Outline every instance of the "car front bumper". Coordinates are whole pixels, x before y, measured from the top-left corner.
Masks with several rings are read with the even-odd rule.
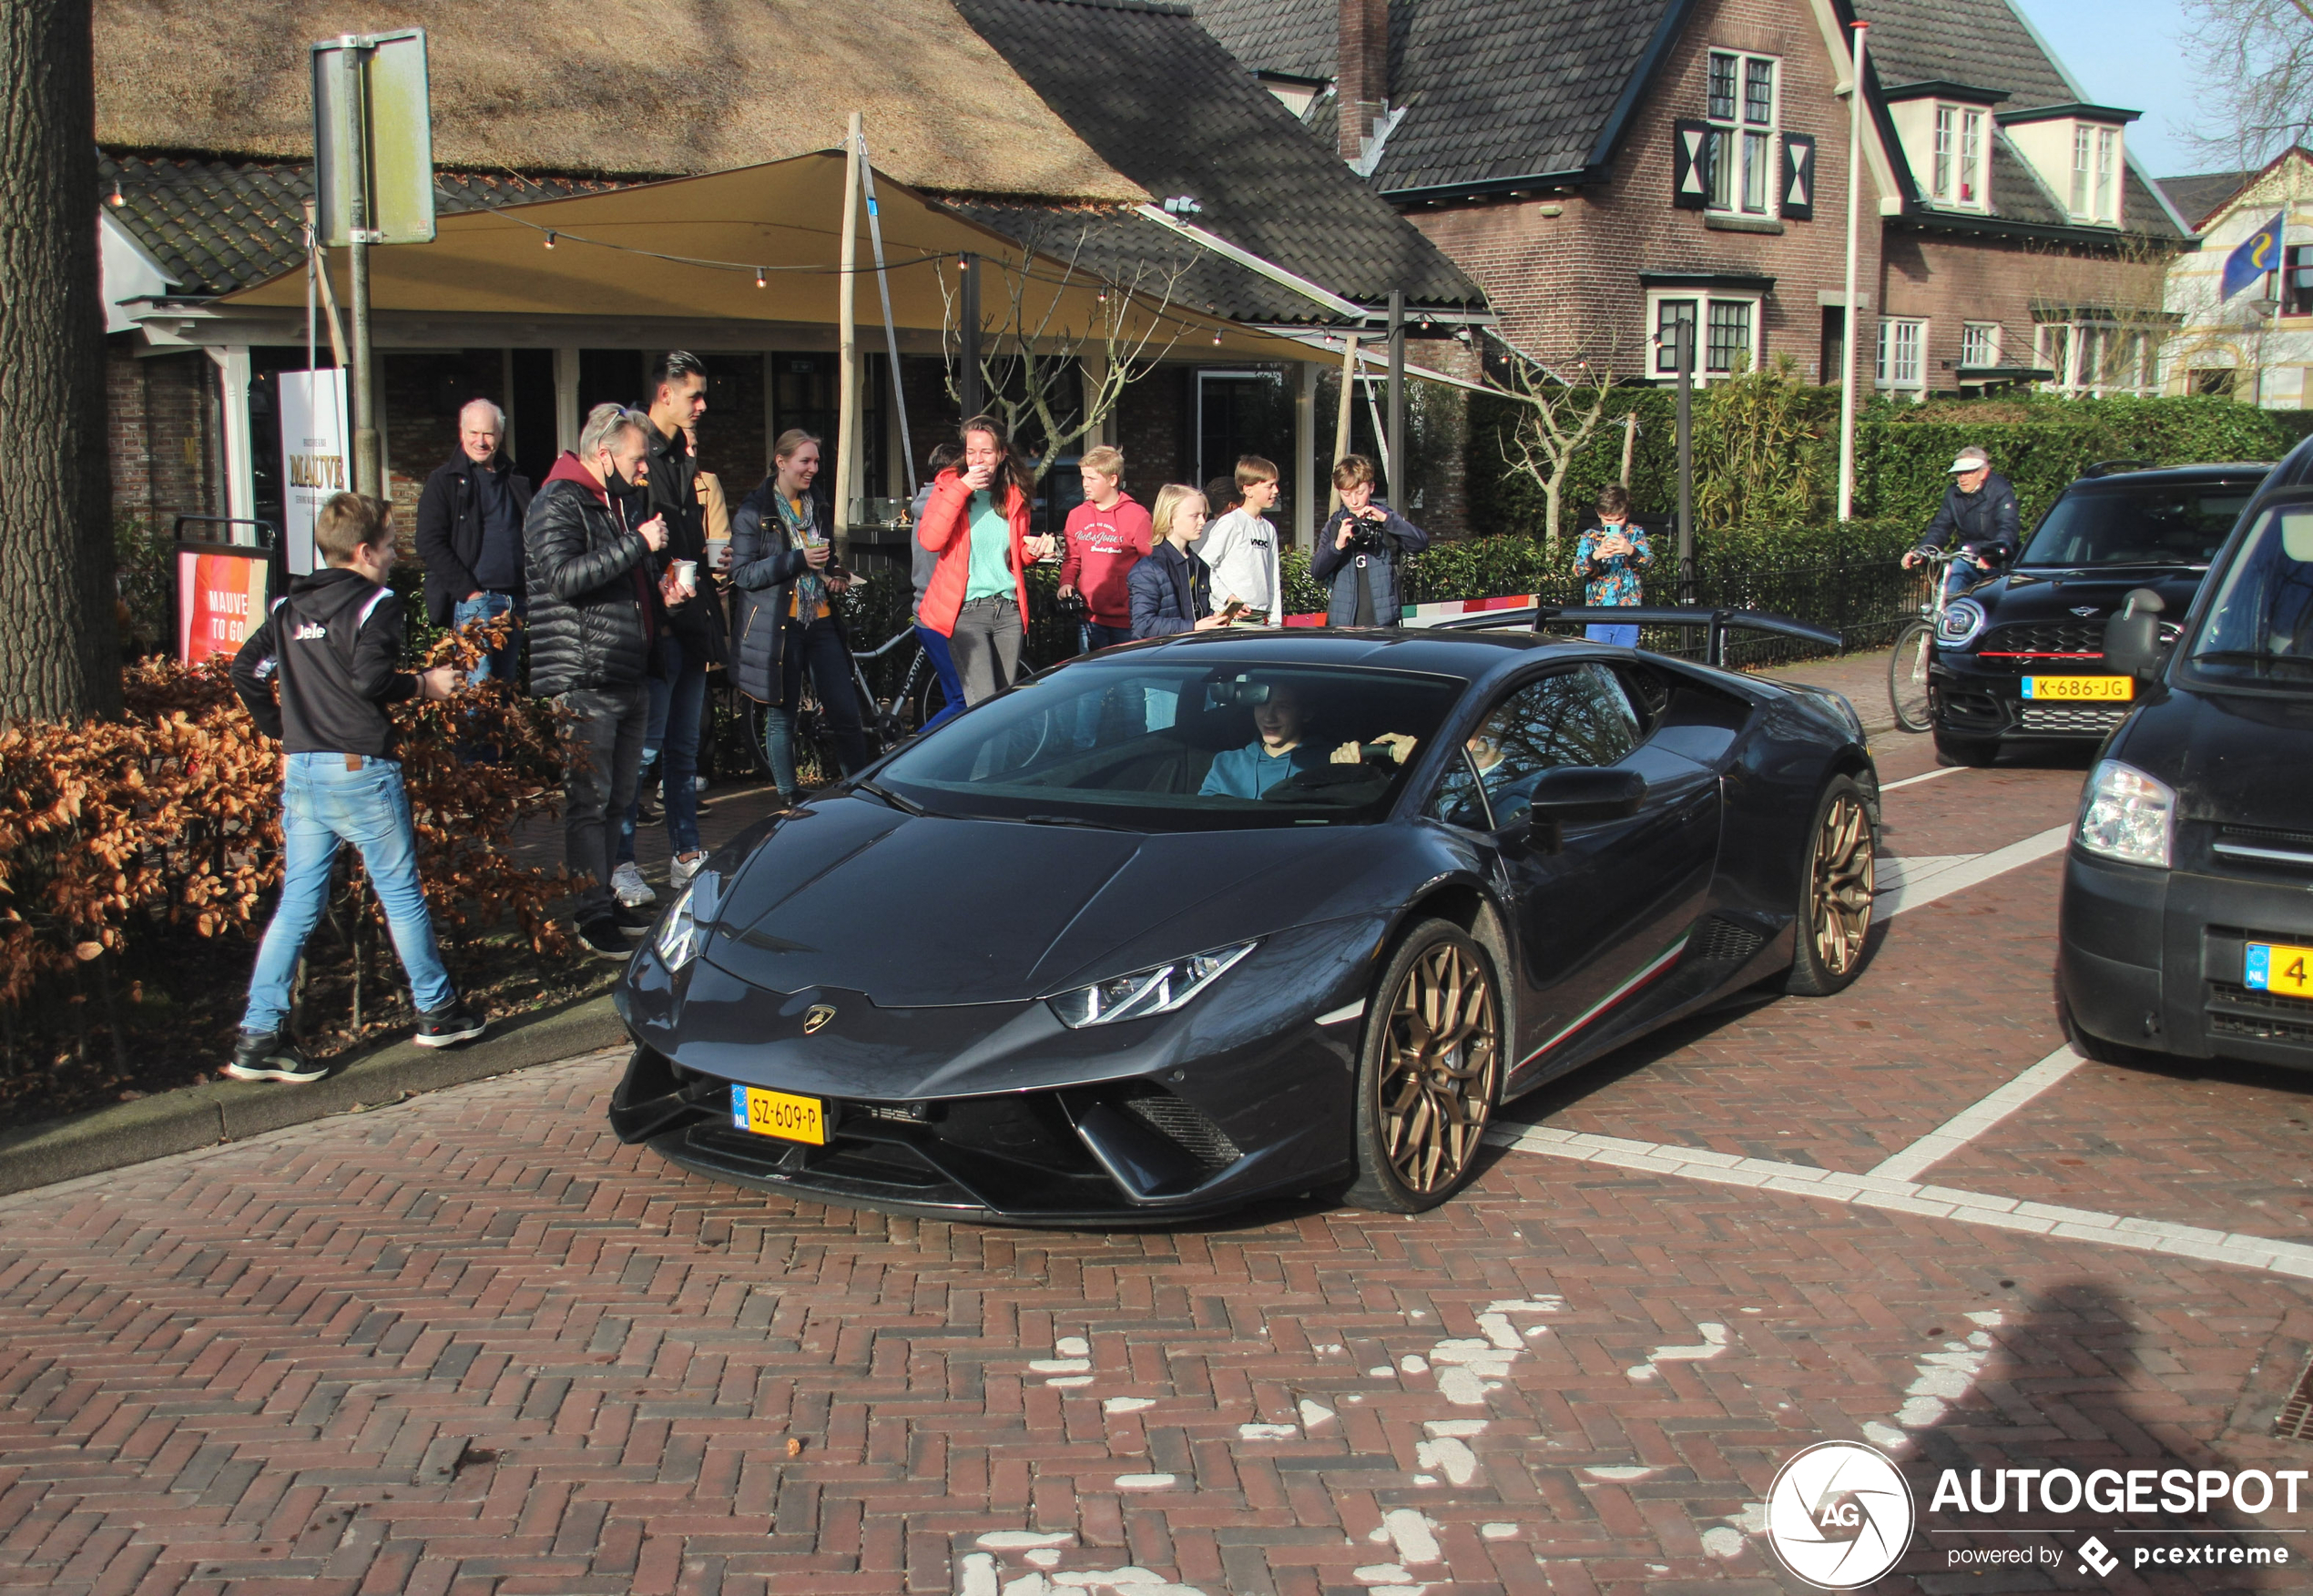
[[[1987,662],[1972,655],[1938,650],[1930,667],[1930,686],[1936,727],[1951,737],[1982,739],[2001,738],[2100,741],[2124,719],[2133,705],[2126,702],[2038,702],[2023,696],[2023,671]],[[2043,674],[2109,675],[2091,664],[2084,668],[2049,671]]]
[[[2244,948],[2250,940],[2313,946],[2313,896],[2298,879],[2254,879],[2197,868],[2158,870],[2102,859],[2074,848],[2068,858],[2062,901],[2058,980],[2077,1026],[2112,1042],[2190,1058],[2229,1057],[2313,1071],[2313,1001],[2250,989],[2244,982]]]

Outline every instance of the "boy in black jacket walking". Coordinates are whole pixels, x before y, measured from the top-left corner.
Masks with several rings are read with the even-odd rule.
[[[260,948],[234,1055],[223,1072],[236,1079],[307,1083],[326,1074],[282,1034],[301,948],[325,908],[340,841],[352,841],[362,857],[421,1011],[417,1043],[438,1048],[480,1036],[486,1023],[460,1001],[440,958],[419,878],[413,827],[386,705],[413,696],[444,700],[457,692],[461,674],[448,666],[414,674],[398,670],[405,635],[402,599],[383,585],[395,561],[396,539],[383,505],[352,493],[338,493],[316,515],[314,541],[328,567],[296,581],[234,658],[234,686],[261,731],[282,742],[284,874],[280,897]]]

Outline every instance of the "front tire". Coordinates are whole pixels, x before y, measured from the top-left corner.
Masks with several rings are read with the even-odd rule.
[[[1890,696],[1891,709],[1898,728],[1917,735],[1932,729],[1929,672],[1934,636],[1933,629],[1922,619],[1908,623],[1899,633],[1890,664]]]
[[[1795,928],[1795,958],[1785,989],[1797,995],[1825,996],[1844,990],[1859,976],[1867,960],[1876,878],[1874,833],[1861,788],[1843,775],[1828,783],[1819,801],[1801,882],[1801,900]]]
[[[1356,1151],[1360,1174],[1343,1194],[1346,1203],[1370,1210],[1403,1214],[1421,1213],[1445,1202],[1471,1179],[1504,1073],[1503,1006],[1493,961],[1479,943],[1449,921],[1421,920],[1403,939],[1374,987],[1357,1074]]]

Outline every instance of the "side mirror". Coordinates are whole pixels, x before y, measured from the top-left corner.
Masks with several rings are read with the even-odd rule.
[[[2107,620],[2102,643],[2106,667],[2111,671],[2140,679],[2148,677],[2159,669],[2164,651],[2159,634],[2160,615],[2165,605],[2160,595],[2150,588],[2138,588],[2128,593],[2122,611]]]
[[[1608,768],[1565,767],[1550,770],[1537,778],[1531,791],[1531,810],[1534,820],[1576,824],[1627,818],[1636,813],[1646,793],[1646,778],[1635,770]]]

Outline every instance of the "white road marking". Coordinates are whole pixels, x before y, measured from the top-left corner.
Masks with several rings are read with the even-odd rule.
[[[2084,1061],[2068,1046],[2062,1047],[1962,1112],[1876,1165],[1869,1172],[1871,1175],[1896,1180],[1911,1180],[1988,1130],[2065,1078]]]
[[[1981,854],[1886,856],[1875,860],[1875,898],[1884,899],[1897,891],[1908,889],[1916,891],[1931,879],[1947,870],[1973,862]]]
[[[2074,827],[2068,822],[1941,871],[1915,888],[1908,884],[1875,901],[1874,916],[1881,920],[1920,907],[2064,849]]]
[[[1954,774],[1965,767],[1941,767],[1925,773],[1882,785],[1880,791],[1883,794]]]
[[[1704,1339],[1700,1344],[1657,1347],[1650,1352],[1646,1361],[1626,1370],[1627,1377],[1635,1380],[1643,1381],[1654,1378],[1661,1363],[1678,1361],[1704,1361],[1717,1357],[1727,1349],[1729,1338],[1726,1326],[1716,1323],[1704,1323],[1697,1326]]]
[[[1709,1149],[1653,1144],[1541,1126],[1499,1126],[1486,1133],[1486,1140],[1513,1150],[1690,1178],[1702,1182],[1789,1193],[1833,1202],[1950,1219],[1967,1225],[2092,1242],[2313,1279],[2313,1245],[1913,1183],[1873,1174],[1851,1174],[1775,1161],[1744,1158]]]

